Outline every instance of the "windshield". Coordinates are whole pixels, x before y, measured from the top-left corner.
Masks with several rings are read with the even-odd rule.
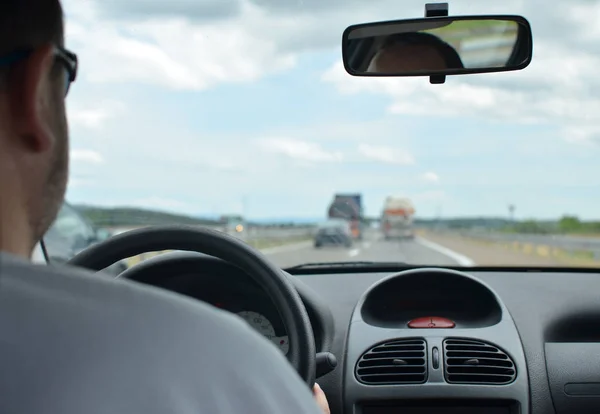
[[[287,267],[313,262],[374,261],[426,265],[569,266],[600,267],[600,104],[596,73],[600,64],[597,31],[592,18],[600,12],[600,1],[450,1],[450,15],[493,14],[521,14],[532,23],[535,53],[531,65],[522,71],[448,77],[444,85],[431,85],[427,78],[352,77],[343,70],[340,37],[347,26],[364,22],[423,17],[424,0],[204,0],[157,1],[153,0],[65,0],[67,47],[79,55],[80,73],[67,98],[72,150],[67,200],[94,228],[63,223],[63,238],[79,239],[58,250],[68,257],[103,238],[74,232],[114,234],[143,226],[179,224],[206,226],[228,232],[263,251],[276,265]],[[331,217],[347,222],[352,233],[326,237],[316,230]],[[478,63],[477,43],[453,44],[467,66]],[[47,237],[49,251],[55,238]]]

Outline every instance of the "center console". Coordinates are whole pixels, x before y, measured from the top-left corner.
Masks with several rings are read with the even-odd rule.
[[[383,279],[369,288],[356,305],[348,332],[344,378],[345,412],[360,414],[481,414],[498,414],[529,413],[529,386],[524,354],[518,333],[510,314],[497,295],[485,284],[467,274],[458,271],[432,268],[408,270]]]

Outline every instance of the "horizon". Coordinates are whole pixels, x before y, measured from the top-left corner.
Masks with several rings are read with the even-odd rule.
[[[483,215],[485,214],[458,216],[421,216],[417,214],[414,217],[415,220],[440,221],[465,220],[486,220],[493,221],[520,222],[532,220],[542,222],[552,222],[557,221],[566,216],[574,216],[569,214],[565,214],[557,217],[534,217],[512,218],[505,216]],[[211,220],[218,221],[222,215],[227,215],[228,213],[214,215],[192,214],[175,210],[145,207],[123,205],[111,206],[100,206],[82,203],[69,203],[76,207],[81,208],[91,208],[105,210],[116,210],[121,209],[145,211],[146,212],[173,215],[202,220]],[[245,216],[244,220],[249,221],[267,223],[310,223],[321,222],[328,219],[325,215],[321,217],[294,215],[288,216],[260,217]],[[581,221],[588,222],[595,222],[600,221],[600,218],[596,219],[585,219],[578,217]],[[377,219],[380,217],[367,214],[363,216],[368,219]]]

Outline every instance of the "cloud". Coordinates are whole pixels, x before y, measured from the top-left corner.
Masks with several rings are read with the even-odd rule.
[[[102,128],[106,121],[125,112],[126,106],[121,102],[113,100],[105,100],[107,101],[97,102],[89,104],[76,101],[74,105],[69,105],[68,112],[68,117],[70,124],[76,127],[80,126],[89,129],[97,129]]]
[[[86,62],[81,71],[81,76],[92,83],[126,83],[149,84],[179,90],[203,90],[221,83],[250,82],[261,78],[268,74],[291,68],[297,63],[295,55],[279,49],[273,36],[264,31],[256,34],[251,28],[280,24],[266,17],[260,9],[246,4],[244,11],[244,21],[210,19],[202,25],[179,16],[179,12],[161,13],[162,7],[155,7],[154,18],[128,20],[125,27],[123,21],[116,22],[100,12],[104,9],[94,2],[88,1],[82,5],[74,6],[73,18],[67,21],[67,44],[79,51],[81,62]],[[118,8],[115,2],[108,2],[111,8],[124,9],[134,13],[142,8],[131,6],[132,1],[123,1],[129,5]],[[188,7],[183,2],[179,2],[179,7]]]
[[[585,125],[577,126],[573,125],[575,126],[570,126],[563,129],[563,134],[568,142],[583,144],[595,144],[600,145],[600,125]]]
[[[413,156],[409,153],[400,149],[382,146],[378,146],[367,144],[360,144],[358,150],[367,159],[387,164],[404,165],[411,165],[415,163]]]
[[[590,87],[600,92],[600,81],[596,75],[596,69],[600,64],[600,57],[567,49],[559,45],[551,45],[541,39],[536,45],[536,53],[533,63],[523,71],[514,73],[489,74],[470,77],[449,77],[445,85],[430,85],[426,78],[362,78],[349,76],[339,61],[323,74],[322,81],[332,85],[341,93],[347,95],[379,95],[387,97],[390,101],[387,109],[392,115],[434,116],[443,118],[480,119],[527,124],[544,124],[567,125],[563,137],[571,142],[590,140],[593,134],[576,134],[579,139],[570,136],[574,129],[596,130],[600,125],[597,115],[600,111],[600,99],[595,95],[589,94]]]
[[[72,124],[78,124],[88,128],[95,128],[100,127],[102,123],[109,115],[105,110],[99,109],[83,109],[81,110],[75,110],[69,111],[69,119]]]
[[[260,147],[265,151],[283,155],[292,159],[301,161],[318,162],[338,162],[343,160],[343,154],[339,151],[328,151],[324,149],[318,144],[306,141],[288,138],[270,138],[259,141]]]
[[[171,0],[167,2],[152,0],[118,1],[111,1],[103,0],[98,2],[97,5],[102,16],[110,18],[125,19],[142,19],[160,17],[185,17],[202,22],[218,20],[237,16],[241,11],[242,2],[237,0]]]
[[[96,151],[84,149],[75,149],[71,151],[70,156],[71,160],[77,163],[96,164],[104,164],[104,159],[102,155]]]
[[[422,179],[427,182],[432,183],[439,183],[440,179],[438,175],[434,172],[427,172],[422,175]]]
[[[80,51],[82,62],[88,62],[81,75],[95,82],[132,82],[150,84],[177,90],[203,90],[222,83],[249,82],[295,67],[300,53],[324,50],[340,53],[340,35],[348,25],[369,21],[388,20],[390,15],[419,17],[422,13],[423,3],[418,0],[397,1],[391,0],[199,0],[177,0],[164,2],[153,0],[66,0],[65,9],[68,13],[67,26],[67,41]],[[463,9],[470,12],[478,10],[471,3],[462,2]],[[490,12],[491,6],[479,7],[482,12]],[[460,0],[456,6],[458,11],[461,4]]]

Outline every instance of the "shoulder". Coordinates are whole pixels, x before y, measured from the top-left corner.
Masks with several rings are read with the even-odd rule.
[[[81,317],[94,318],[102,317],[106,321],[111,321],[115,327],[133,323],[138,329],[137,335],[146,328],[153,336],[158,328],[165,334],[185,330],[188,337],[194,337],[199,331],[205,343],[218,339],[223,335],[230,335],[234,333],[254,334],[253,330],[239,318],[189,297],[124,279],[119,279],[67,265],[54,265],[50,266],[35,264],[3,254],[0,262],[2,291],[21,296],[23,302],[43,297],[48,310],[56,309],[68,312],[77,308]],[[194,326],[193,330],[185,329]]]
[[[309,414],[319,412],[309,390],[278,349],[236,316],[186,297],[129,281],[106,279],[92,273],[66,266],[41,266],[13,260],[3,261],[0,282],[0,298],[4,295],[11,296],[17,313],[27,336],[24,341],[39,341],[52,357],[44,366],[50,376],[59,379],[62,372],[79,379],[71,391],[95,395],[96,389],[102,390],[103,398],[122,403],[126,401],[148,413],[169,411],[173,412],[250,413],[281,412]],[[136,392],[144,392],[144,401],[131,401],[132,396],[123,391],[131,388],[131,384],[136,384]],[[43,376],[39,369],[35,374],[41,381]]]

